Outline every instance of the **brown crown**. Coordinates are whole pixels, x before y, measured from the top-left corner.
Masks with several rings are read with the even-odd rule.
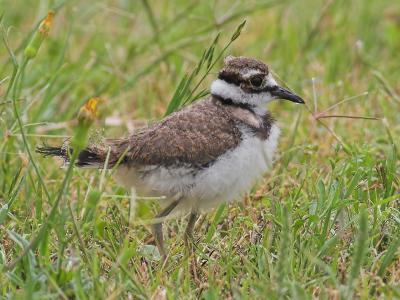
[[[240,57],[227,56],[224,60],[224,66],[219,73],[219,78],[224,80],[230,83],[233,83],[239,85],[243,79],[241,76],[250,70],[257,70],[267,75],[268,73],[268,69],[267,65],[257,59],[240,56]]]

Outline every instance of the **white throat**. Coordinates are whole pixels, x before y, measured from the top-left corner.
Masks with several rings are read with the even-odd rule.
[[[227,82],[221,79],[216,79],[211,85],[210,91],[212,95],[218,96],[224,99],[228,99],[232,100],[235,104],[248,104],[254,107],[256,113],[261,115],[267,113],[266,104],[274,99],[269,92],[253,93],[247,93],[239,87],[234,84],[227,83]]]

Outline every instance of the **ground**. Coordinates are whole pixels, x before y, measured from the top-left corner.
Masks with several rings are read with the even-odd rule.
[[[301,1],[85,1],[22,1],[0,0],[2,43],[0,49],[0,298],[159,299],[240,299],[299,299],[400,298],[399,138],[400,134],[400,2],[392,0],[372,1],[309,0]],[[96,120],[91,127],[91,139],[119,136],[160,118],[183,102],[204,94],[222,63],[222,57],[229,54],[251,56],[264,60],[279,80],[307,100],[306,107],[280,101],[271,104],[270,108],[283,130],[275,166],[240,204],[219,207],[196,223],[195,255],[190,257],[183,244],[184,219],[169,220],[166,227],[169,260],[163,265],[153,245],[148,223],[159,208],[157,201],[135,197],[115,183],[108,172],[60,168],[61,162],[34,154],[34,147],[45,143],[54,145],[76,134],[78,109],[92,96],[102,97]],[[39,25],[50,9],[56,11],[53,22]],[[246,20],[241,33],[236,29]],[[207,59],[200,59],[208,48]]]

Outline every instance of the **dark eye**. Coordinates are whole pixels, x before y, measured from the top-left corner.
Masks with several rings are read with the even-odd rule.
[[[259,76],[255,76],[250,79],[250,82],[253,87],[257,87],[257,88],[261,86],[263,82],[263,77]]]

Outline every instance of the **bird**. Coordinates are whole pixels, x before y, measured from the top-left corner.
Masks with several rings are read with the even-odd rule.
[[[194,226],[200,214],[209,211],[222,203],[229,203],[240,200],[263,176],[272,167],[280,133],[279,127],[267,108],[268,103],[277,99],[287,100],[300,104],[306,103],[301,97],[277,83],[266,64],[255,58],[228,55],[225,59],[216,79],[211,84],[208,96],[182,108],[160,120],[123,138],[106,140],[105,145],[90,145],[80,152],[75,163],[76,167],[95,168],[115,168],[116,181],[129,189],[134,188],[137,194],[143,196],[164,196],[160,202],[161,210],[156,216],[157,222],[152,225],[152,233],[157,247],[162,257],[166,257],[163,234],[163,221],[168,216],[188,215],[188,221],[185,232],[185,239],[193,239]],[[56,147],[47,145],[35,148],[37,152],[45,156],[59,156],[68,164],[72,150],[67,143]]]

